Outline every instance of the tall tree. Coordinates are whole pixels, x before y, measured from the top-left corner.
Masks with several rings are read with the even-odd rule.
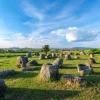
[[[49,45],[44,45],[42,48],[42,49],[46,54],[47,56],[47,52],[51,49],[49,49]]]

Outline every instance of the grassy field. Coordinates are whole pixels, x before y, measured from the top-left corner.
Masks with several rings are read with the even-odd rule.
[[[21,68],[17,68],[16,65],[16,60],[18,55],[26,55],[23,53],[17,54],[12,54],[8,53],[10,54],[0,54],[0,70],[13,69],[17,72],[15,75],[5,78],[4,80],[8,88],[6,92],[4,97],[0,98],[0,100],[100,100],[100,56],[99,54],[95,54],[95,57],[94,57],[97,63],[92,65],[93,68],[95,73],[94,74],[82,76],[82,77],[86,78],[87,82],[87,85],[82,87],[77,87],[68,86],[64,85],[66,84],[64,80],[63,82],[61,79],[53,81],[43,81],[39,79],[39,74],[42,64],[50,62],[51,64],[55,59],[56,58],[50,59],[39,60],[39,57],[35,56],[31,56],[33,57],[28,59],[34,59],[38,61],[39,65],[37,66],[35,66],[35,70],[33,71],[29,71],[23,72]],[[88,61],[89,55],[79,55],[80,57],[80,59],[74,59],[75,55],[72,55],[73,60],[67,60],[63,59],[63,68],[59,69],[60,76],[62,74],[70,74],[79,75],[77,71],[77,64],[82,63],[84,63]],[[10,55],[9,57],[5,57],[5,55]]]

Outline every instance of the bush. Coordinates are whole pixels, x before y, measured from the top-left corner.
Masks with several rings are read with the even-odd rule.
[[[100,49],[94,48],[92,49],[90,49],[89,53],[96,54],[100,54]]]

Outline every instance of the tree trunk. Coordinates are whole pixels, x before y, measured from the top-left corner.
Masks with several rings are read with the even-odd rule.
[[[46,54],[47,57],[47,51],[45,52]]]

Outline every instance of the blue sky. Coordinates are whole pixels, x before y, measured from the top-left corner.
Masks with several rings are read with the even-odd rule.
[[[50,45],[50,47],[58,48],[81,47],[100,47],[100,0],[0,0],[0,48],[11,47],[25,47],[40,48],[44,45],[46,44]]]

